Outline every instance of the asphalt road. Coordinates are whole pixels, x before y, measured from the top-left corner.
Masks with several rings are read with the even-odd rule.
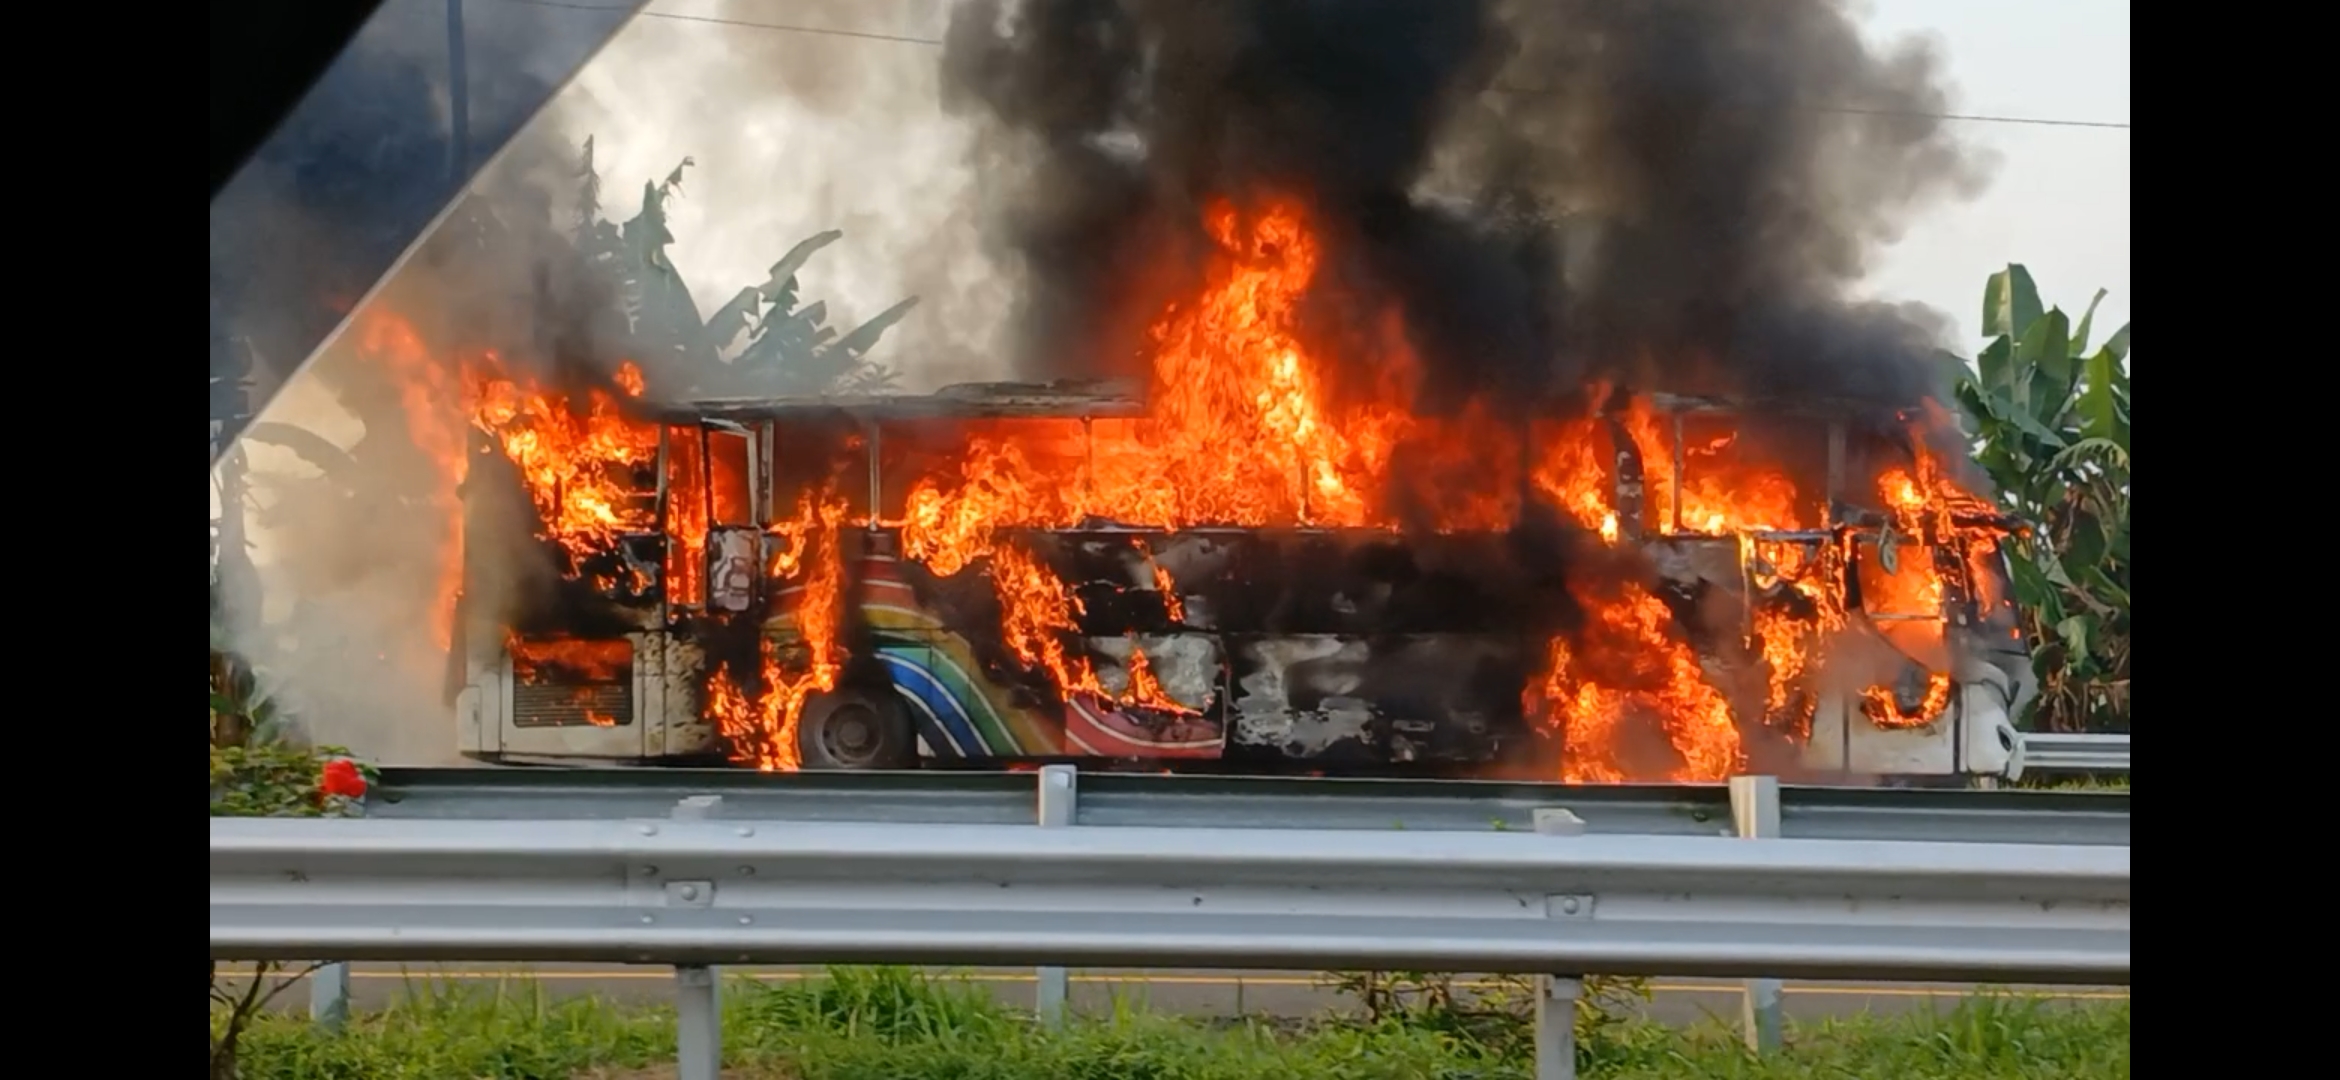
[[[1300,1018],[1355,1006],[1354,1001],[1317,985],[1315,974],[1304,972],[1151,971],[1075,970],[1071,976],[1071,1003],[1076,1010],[1106,1010],[1117,995],[1153,1009],[1193,1016],[1265,1015]],[[379,1008],[398,999],[410,986],[455,983],[492,991],[496,983],[530,980],[555,996],[596,996],[613,1001],[647,1003],[671,1000],[673,976],[669,968],[587,965],[490,966],[486,965],[399,966],[359,964],[352,971],[352,1004],[359,1009]],[[1802,1019],[1908,1010],[1934,1004],[1946,1007],[1977,988],[1950,984],[1790,983],[1783,994],[1788,1015]],[[1742,997],[1738,983],[1711,980],[1659,980],[1646,1011],[1650,1017],[1679,1024],[1706,1016],[1737,1017]],[[953,973],[996,994],[1005,1004],[1028,1008],[1033,1004],[1035,976],[1031,969],[976,969]],[[2010,989],[2068,1000],[2120,1000],[2129,997],[2126,988],[2018,987]],[[763,967],[723,969],[727,975],[776,980],[802,979],[818,970]],[[276,1000],[285,1008],[306,1009],[307,989],[295,986]]]

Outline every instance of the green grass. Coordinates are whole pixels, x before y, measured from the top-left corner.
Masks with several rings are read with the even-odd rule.
[[[1501,1047],[1420,1027],[1329,1019],[1306,1024],[1247,1021],[1209,1023],[1140,1012],[1123,1002],[1106,1015],[1079,1018],[1058,1032],[1045,1032],[975,987],[898,969],[852,968],[804,983],[731,982],[724,991],[726,1063],[740,1076],[768,1080],[1521,1080],[1531,1073],[1523,1039],[1500,1038]],[[1971,999],[1952,1010],[1791,1026],[1786,1053],[1759,1063],[1742,1053],[1732,1032],[1712,1023],[1687,1032],[1637,1020],[1616,1025],[1585,1053],[1585,1076],[1618,1080],[1680,1080],[1690,1077],[1857,1080],[2051,1080],[2129,1077],[2128,1003],[2056,1003],[1996,995]],[[554,998],[528,982],[487,990],[417,981],[399,1006],[353,1017],[344,1034],[324,1035],[299,1016],[267,1016],[245,1035],[241,1055],[243,1080],[542,1080],[610,1076],[673,1059],[671,1010],[614,1006],[593,998]]]
[[[2105,791],[2129,791],[2129,777],[2124,775],[2090,776],[2057,775],[2028,776],[2018,783],[2017,787],[2051,790]]]

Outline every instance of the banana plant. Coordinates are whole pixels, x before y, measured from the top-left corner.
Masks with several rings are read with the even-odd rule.
[[[841,230],[826,230],[798,243],[767,271],[765,282],[740,289],[732,299],[704,320],[666,249],[675,239],[667,225],[666,205],[681,189],[686,169],[696,164],[686,156],[662,182],[644,184],[639,212],[621,225],[606,221],[590,210],[580,220],[576,240],[587,267],[609,276],[640,357],[668,360],[660,367],[680,373],[683,394],[778,395],[877,392],[893,387],[895,373],[866,357],[882,334],[916,306],[916,296],[900,302],[841,336],[827,324],[825,301],[800,306],[798,273],[816,252],[843,237]],[[590,137],[583,146],[581,197],[587,207],[595,206],[600,188]],[[734,355],[726,355],[744,336],[747,343]]]
[[[2030,721],[2039,729],[2063,731],[2127,731],[2129,687],[2129,327],[2125,324],[2091,349],[2092,319],[2106,292],[2099,290],[2075,326],[2060,308],[2044,308],[2028,269],[2011,264],[1986,284],[1981,329],[1988,342],[1969,366],[1961,360],[1953,367],[1955,395],[1967,422],[1977,464],[1987,473],[2005,510],[2031,527],[2009,545],[2014,598],[2023,613],[2042,689]]]

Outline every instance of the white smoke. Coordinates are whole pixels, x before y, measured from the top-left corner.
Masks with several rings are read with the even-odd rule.
[[[694,161],[667,212],[674,260],[706,315],[755,282],[798,241],[832,227],[845,234],[800,273],[804,301],[824,301],[839,333],[913,294],[921,304],[883,338],[872,357],[901,373],[904,390],[923,391],[948,383],[1009,377],[1000,334],[1015,282],[987,253],[979,229],[978,176],[970,164],[971,128],[939,107],[937,47],[927,44],[644,16],[629,25],[553,104],[529,138],[558,138],[571,154],[592,136],[605,216],[622,222],[638,210],[643,182],[663,179],[686,157]],[[880,4],[823,0],[778,5],[735,1],[654,7],[655,12],[934,40],[947,22],[944,3]]]

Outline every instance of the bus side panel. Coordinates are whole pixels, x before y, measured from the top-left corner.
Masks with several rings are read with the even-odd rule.
[[[1225,743],[1226,660],[1219,637],[1203,633],[1176,633],[1084,638],[1085,655],[1101,686],[1113,699],[1091,693],[1075,694],[1062,705],[1066,752],[1096,757],[1154,760],[1214,759],[1222,754]],[[1142,692],[1134,688],[1139,655],[1151,689]]]
[[[859,613],[896,688],[909,706],[926,752],[939,759],[987,760],[1076,756],[1111,758],[1176,759],[1217,757],[1223,746],[1225,661],[1217,636],[1208,633],[1120,634],[1082,638],[1076,648],[1109,696],[1130,696],[1133,649],[1144,653],[1147,671],[1179,709],[1132,708],[1092,694],[1076,694],[1067,701],[1047,679],[1010,656],[1002,645],[996,608],[968,601],[964,594],[938,600],[925,591],[978,595],[989,590],[980,577],[943,581],[888,555],[872,552],[856,560]]]
[[[1275,752],[1290,760],[1336,766],[1417,761],[1477,762],[1492,759],[1521,729],[1524,656],[1516,635],[1431,634],[1373,636],[1309,634],[1301,635],[1230,635],[1233,681],[1229,742]]]

